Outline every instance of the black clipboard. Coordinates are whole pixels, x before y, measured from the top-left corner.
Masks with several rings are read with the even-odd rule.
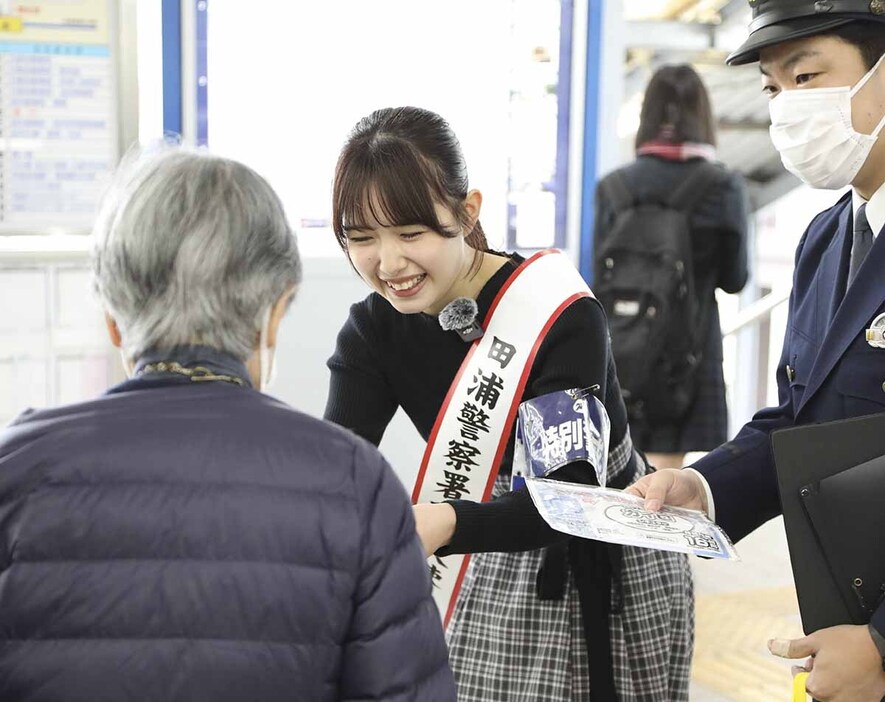
[[[790,556],[805,634],[840,624],[865,624],[885,596],[885,554],[881,545],[885,530],[885,413],[781,430],[772,433],[772,443]]]

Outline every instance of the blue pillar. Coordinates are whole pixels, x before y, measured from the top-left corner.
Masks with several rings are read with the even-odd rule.
[[[182,92],[181,88],[182,68],[181,5],[179,0],[162,0],[162,25],[163,97],[163,125],[164,133],[182,135]]]
[[[587,282],[592,285],[593,265],[592,261],[593,249],[594,206],[595,188],[598,177],[598,149],[600,106],[600,94],[602,63],[602,30],[604,18],[603,0],[588,0],[585,96],[581,191],[579,270]]]
[[[196,118],[196,143],[200,146],[208,146],[208,66],[207,55],[208,35],[208,0],[197,0],[196,7]]]
[[[163,123],[164,133],[177,136],[188,143],[204,146],[208,143],[208,76],[207,53],[208,0],[162,0],[163,88]]]

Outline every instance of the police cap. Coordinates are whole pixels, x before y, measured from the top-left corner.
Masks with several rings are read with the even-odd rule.
[[[752,9],[752,20],[749,26],[749,36],[742,46],[725,59],[728,65],[740,65],[758,61],[760,49],[784,42],[822,33],[854,21],[885,22],[885,0],[747,0]]]

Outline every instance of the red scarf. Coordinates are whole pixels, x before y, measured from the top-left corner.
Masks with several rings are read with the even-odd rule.
[[[676,143],[662,140],[651,140],[640,145],[636,151],[637,156],[650,155],[674,161],[685,161],[695,158],[702,158],[709,161],[716,161],[716,148],[710,144],[691,142]]]

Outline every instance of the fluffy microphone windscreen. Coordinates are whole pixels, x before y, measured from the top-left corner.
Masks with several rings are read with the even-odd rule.
[[[453,300],[440,312],[438,317],[439,323],[444,331],[464,329],[471,326],[475,320],[478,314],[478,307],[476,301],[472,299],[464,297],[460,297]]]

